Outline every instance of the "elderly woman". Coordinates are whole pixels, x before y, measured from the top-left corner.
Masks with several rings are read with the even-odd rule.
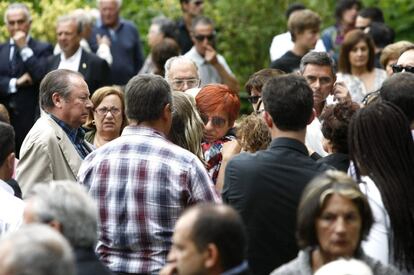
[[[337,81],[343,81],[349,89],[353,102],[361,103],[365,95],[380,88],[387,76],[385,71],[374,67],[375,57],[375,49],[373,40],[369,35],[360,30],[353,30],[346,34],[344,41],[341,47],[339,59],[339,72],[337,75]]]
[[[400,41],[386,46],[383,50],[380,57],[380,62],[382,66],[386,71],[388,76],[391,76],[393,73],[392,65],[396,64],[400,55],[400,52],[405,48],[414,44],[408,41]]]
[[[355,182],[343,172],[330,170],[315,178],[305,189],[302,195],[298,210],[297,225],[297,233],[298,243],[301,249],[297,258],[273,271],[271,275],[286,274],[295,274],[310,275],[329,262],[342,258],[355,258],[364,262],[371,268],[376,275],[384,275],[401,274],[391,266],[387,267],[366,255],[360,247],[362,241],[368,234],[373,222],[373,216],[367,200]]]
[[[211,84],[203,87],[197,95],[196,98],[196,104],[204,124],[203,138],[202,147],[205,161],[207,162],[207,168],[214,183],[215,183],[219,172],[222,158],[222,149],[225,142],[236,139],[235,138],[234,134],[230,131],[233,127],[234,122],[238,116],[240,108],[240,101],[237,93],[231,90],[228,86],[220,84]]]
[[[85,140],[93,144],[97,148],[120,136],[123,129],[127,124],[127,119],[125,114],[124,97],[123,93],[118,88],[112,87],[103,87],[96,90],[94,94],[92,95],[91,100],[93,102],[94,108],[90,111],[85,127],[91,129],[85,136]]]

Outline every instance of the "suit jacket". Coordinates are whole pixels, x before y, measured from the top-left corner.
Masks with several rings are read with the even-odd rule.
[[[298,251],[295,237],[296,223],[296,214],[301,194],[304,188],[312,178],[328,168],[323,164],[318,164],[308,156],[308,152],[304,144],[297,140],[288,138],[277,138],[272,141],[268,149],[254,154],[244,153],[238,155],[231,159],[226,168],[224,185],[222,194],[223,201],[233,206],[240,214],[245,224],[248,238],[248,256],[249,266],[253,274],[268,274],[278,266],[295,258]]]
[[[74,250],[76,258],[77,275],[111,275],[113,274],[98,258],[95,254],[93,248],[83,248],[75,247]]]
[[[16,59],[15,69],[12,70],[10,59],[10,52],[11,46],[9,41],[0,45],[0,103],[4,104],[10,113],[11,123],[16,131],[16,150],[17,156],[22,142],[27,133],[33,125],[38,115],[38,92],[40,82],[44,76],[47,59],[53,53],[53,49],[51,45],[47,43],[40,42],[30,38],[28,42],[28,47],[32,49],[33,55],[24,62],[18,53]],[[17,92],[13,94],[8,94],[9,84],[11,79],[21,77],[25,72],[29,72],[34,84],[24,87],[17,88]]]
[[[27,194],[30,189],[37,183],[42,182],[48,182],[54,180],[69,180],[76,181],[76,176],[82,160],[74,145],[61,127],[47,114],[43,114],[36,122],[26,137],[22,145],[21,152],[21,156],[17,166],[16,177],[22,189],[23,197]],[[89,148],[92,152],[92,147],[86,144]]]
[[[88,86],[91,96],[95,90],[99,88],[110,84],[110,70],[108,65],[106,61],[100,58],[96,54],[85,52],[87,51],[83,50],[82,51],[78,72],[82,74]],[[57,69],[61,61],[60,54],[49,57],[48,63],[48,71],[51,71]]]

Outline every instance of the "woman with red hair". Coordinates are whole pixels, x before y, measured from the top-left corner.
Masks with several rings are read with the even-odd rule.
[[[240,108],[240,102],[238,94],[225,85],[219,84],[211,84],[203,87],[197,95],[196,98],[196,104],[204,124],[202,148],[208,171],[214,183],[216,182],[222,159],[222,151],[223,143],[236,139],[232,131],[233,125],[238,116]]]

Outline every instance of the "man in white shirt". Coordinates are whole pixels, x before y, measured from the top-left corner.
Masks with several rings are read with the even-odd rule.
[[[60,54],[56,55],[49,59],[48,72],[57,69],[67,69],[81,73],[87,83],[91,94],[97,89],[104,86],[109,85],[110,73],[109,66],[106,61],[100,58],[93,53],[89,53],[81,48],[80,46],[82,27],[81,23],[72,15],[66,15],[58,18],[56,31],[57,35],[58,43],[62,51]]]
[[[287,32],[274,36],[269,50],[270,52],[270,57],[271,61],[278,59],[287,52],[293,49],[294,43],[293,43],[291,34],[288,30]],[[293,13],[297,11],[307,9],[304,5],[297,3],[293,3],[295,4],[290,5],[286,11],[286,19],[289,20],[289,18]],[[317,43],[315,47],[315,51],[326,51],[323,43],[321,39],[318,39]]]
[[[15,140],[13,127],[4,122],[0,122],[0,237],[5,233],[19,227],[21,223],[22,219],[24,205],[23,201],[15,197],[13,189],[4,181],[11,179],[14,169],[14,164],[15,156],[14,152]]]
[[[228,65],[223,56],[217,53],[215,47],[215,33],[213,21],[209,18],[202,16],[200,16],[193,19],[192,32],[191,34],[194,45],[185,55],[194,61],[197,65],[201,80],[201,86],[212,83],[219,83],[227,85],[231,89],[237,92],[239,91],[239,85],[238,81],[232,73]]]

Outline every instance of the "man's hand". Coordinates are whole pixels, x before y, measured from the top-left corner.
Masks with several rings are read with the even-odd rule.
[[[336,100],[340,102],[349,101],[351,101],[352,100],[349,91],[344,82],[341,81],[337,81],[334,85],[332,93],[334,96],[334,100]]]
[[[176,263],[173,262],[169,262],[161,269],[159,275],[173,275],[177,274]]]
[[[17,31],[12,38],[17,46],[18,47],[21,49],[26,46],[27,46],[26,35],[27,34],[22,31]]]
[[[110,47],[111,46],[111,42],[109,38],[105,35],[102,36],[98,34],[97,33],[96,38],[98,45],[105,44]]]
[[[33,82],[31,77],[29,73],[26,73],[24,74],[16,80],[16,86],[18,87],[22,87],[32,85]]]
[[[217,54],[215,50],[212,46],[208,44],[206,47],[205,55],[204,57],[207,62],[213,65],[217,64],[218,62],[217,58]]]

